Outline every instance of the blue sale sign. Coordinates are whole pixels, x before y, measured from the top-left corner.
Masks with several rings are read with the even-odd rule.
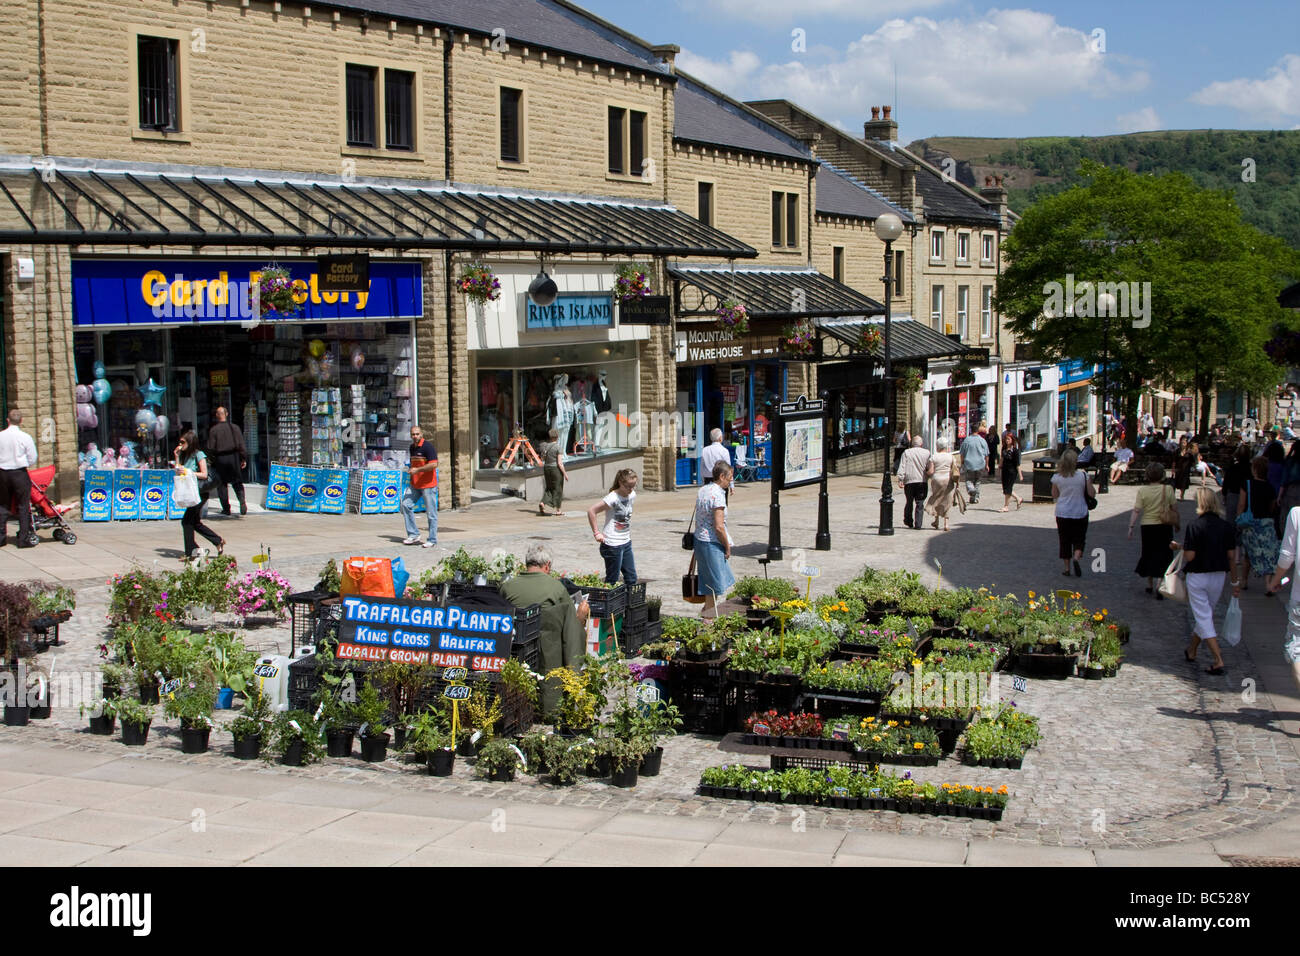
[[[399,510],[401,493],[401,480],[404,473],[394,470],[381,471],[383,478],[381,511],[386,514],[395,513]]]
[[[293,502],[292,471],[290,467],[278,464],[272,464],[269,471],[266,506],[268,510],[290,510]]]
[[[111,520],[114,470],[95,469],[86,471],[83,499],[82,521],[106,521]]]
[[[320,506],[322,470],[318,468],[295,468],[293,484],[294,491],[293,502],[293,510],[300,512],[318,512]]]
[[[322,471],[322,485],[319,495],[319,512],[327,514],[343,514],[346,508],[349,479],[349,471],[341,469],[327,469]]]
[[[384,471],[367,469],[362,473],[360,514],[377,514],[383,511],[383,497]]]
[[[112,516],[113,520],[137,520],[140,514],[141,471],[121,469],[113,472],[113,493]]]
[[[166,470],[149,470],[142,473],[142,484],[140,510],[140,519],[145,520],[166,520],[173,482],[173,472]]]

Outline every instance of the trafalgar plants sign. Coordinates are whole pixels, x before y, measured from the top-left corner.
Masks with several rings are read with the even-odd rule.
[[[427,602],[398,598],[349,596],[344,598],[336,656],[341,659],[461,668],[474,672],[499,671],[510,656],[515,624],[513,613],[451,606],[443,607]]]

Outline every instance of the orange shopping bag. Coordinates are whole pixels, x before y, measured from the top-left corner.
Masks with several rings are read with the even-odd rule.
[[[385,559],[366,557],[350,557],[345,562],[342,570],[340,592],[342,596],[353,595],[388,597],[395,597],[390,559]]]

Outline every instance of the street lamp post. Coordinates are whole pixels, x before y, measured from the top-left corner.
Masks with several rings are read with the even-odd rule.
[[[894,534],[892,481],[895,426],[894,415],[894,382],[892,370],[891,341],[891,320],[893,277],[892,258],[892,243],[902,234],[903,226],[901,219],[893,213],[885,213],[876,219],[873,230],[885,246],[885,315],[883,345],[884,349],[884,377],[887,423],[879,530],[879,535],[888,536]]]
[[[1098,311],[1104,319],[1103,344],[1103,381],[1102,414],[1103,424],[1101,440],[1101,466],[1098,477],[1098,493],[1109,493],[1109,467],[1106,457],[1109,426],[1109,414],[1106,407],[1110,399],[1108,385],[1109,349],[1109,333],[1110,319],[1117,303],[1115,296],[1106,291],[1097,296]]]

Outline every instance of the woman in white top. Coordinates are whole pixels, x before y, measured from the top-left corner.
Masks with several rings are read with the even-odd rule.
[[[1119,446],[1114,455],[1114,461],[1111,468],[1109,479],[1111,484],[1118,483],[1127,470],[1134,457],[1134,452],[1126,446],[1124,439],[1120,439]]]
[[[618,470],[609,493],[599,502],[592,506],[587,512],[595,540],[600,544],[599,550],[606,567],[606,583],[612,586],[618,584],[620,573],[628,585],[638,583],[630,539],[630,524],[638,479],[637,473],[631,467]],[[598,518],[603,511],[607,514],[602,529],[597,526]]]
[[[1285,572],[1292,568],[1291,585],[1287,609],[1288,624],[1284,639],[1284,658],[1291,667],[1294,682],[1300,689],[1300,573],[1294,568],[1300,543],[1300,507],[1292,507],[1288,514],[1276,568],[1269,582],[1268,589],[1271,594],[1281,589]]]
[[[712,472],[713,481],[703,484],[698,493],[694,523],[695,527],[694,555],[699,578],[698,593],[705,598],[700,617],[711,619],[717,616],[716,602],[719,597],[725,595],[736,582],[728,563],[731,554],[732,542],[726,526],[727,492],[733,479],[732,469],[728,463],[718,462]]]
[[[1059,556],[1064,562],[1063,574],[1068,576],[1071,572],[1072,559],[1074,575],[1081,577],[1082,571],[1080,562],[1085,546],[1089,510],[1086,499],[1096,494],[1088,475],[1078,469],[1076,452],[1068,447],[1058,461],[1057,472],[1052,479],[1052,495],[1055,501],[1055,513],[1059,543]]]

